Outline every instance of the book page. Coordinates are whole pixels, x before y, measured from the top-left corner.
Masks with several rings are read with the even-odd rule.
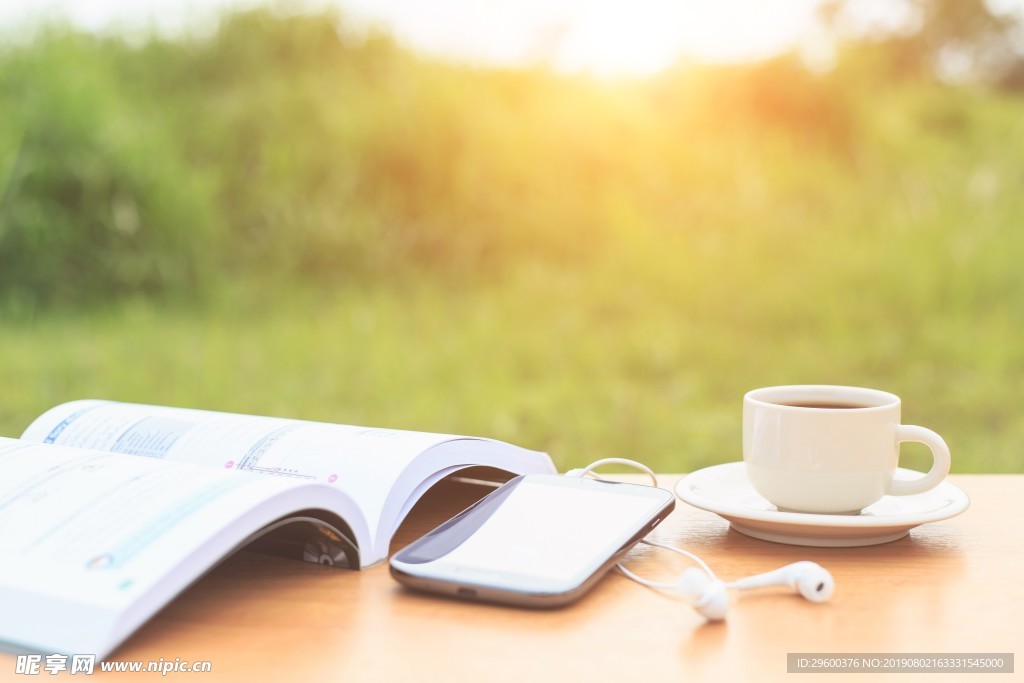
[[[26,440],[107,451],[178,462],[199,464],[225,471],[255,472],[285,479],[326,482],[341,489],[353,499],[364,514],[372,535],[376,534],[389,492],[409,464],[425,450],[460,436],[359,427],[196,410],[91,400],[66,403],[49,411],[35,421],[21,437]]]
[[[3,531],[0,547],[0,640],[40,645],[83,636],[81,619],[114,615],[138,600],[206,542],[236,523],[263,503],[296,487],[292,483],[248,475],[243,476],[187,465],[0,439],[0,527]],[[217,557],[205,558],[206,567],[232,548],[216,547]],[[41,609],[45,604],[59,612]]]
[[[48,587],[47,592],[81,600],[84,596],[115,603],[132,594],[132,589],[163,573],[161,569],[181,559],[182,549],[209,535],[211,528],[228,523],[282,487],[282,483],[249,476],[238,477],[193,467],[68,448],[55,448],[0,437],[0,526],[3,530],[0,559],[4,566],[3,581],[20,566],[45,567],[59,570],[66,580]]]

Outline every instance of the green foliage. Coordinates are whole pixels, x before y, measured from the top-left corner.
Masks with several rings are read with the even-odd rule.
[[[161,124],[159,113],[131,101],[112,72],[101,45],[85,36],[48,32],[29,48],[8,50],[0,60],[0,109],[5,113],[0,128],[0,293],[12,298],[71,301],[124,292],[147,292],[194,284],[204,265],[204,251],[215,245],[209,198],[176,151],[171,131]]]
[[[633,455],[670,471],[738,458],[740,398],[745,390],[766,384],[816,382],[876,386],[904,396],[906,421],[931,426],[948,437],[957,471],[1020,471],[1024,365],[1023,195],[1015,190],[1024,172],[1024,101],[997,92],[886,77],[890,63],[875,49],[847,49],[834,73],[814,75],[789,56],[743,67],[681,67],[647,80],[606,81],[533,69],[470,68],[414,56],[383,36],[350,37],[334,15],[284,16],[263,10],[228,16],[211,36],[176,40],[97,38],[54,29],[0,52],[0,272],[0,384],[18,389],[0,393],[0,434],[18,434],[32,417],[56,402],[90,396],[493,436],[551,451],[563,467],[606,455]]]
[[[615,245],[622,212],[655,209],[650,230],[677,230],[673,216],[680,193],[717,193],[733,182],[734,163],[720,158],[722,146],[769,154],[777,143],[841,150],[850,144],[853,126],[839,85],[811,75],[788,57],[753,67],[670,73],[652,82],[610,84],[542,71],[480,70],[417,59],[380,36],[346,40],[334,15],[282,16],[263,10],[228,16],[209,38],[171,41],[151,38],[139,44],[115,38],[97,39],[55,28],[0,56],[6,119],[0,125],[0,158],[7,177],[0,213],[0,295],[76,302],[120,293],[208,289],[215,271],[287,279],[311,276],[334,283],[414,269],[474,278],[525,259],[575,264]]]

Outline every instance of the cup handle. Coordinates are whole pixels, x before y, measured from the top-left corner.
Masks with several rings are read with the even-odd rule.
[[[931,450],[933,457],[933,464],[929,472],[923,476],[914,480],[902,481],[893,480],[890,484],[887,491],[887,495],[911,495],[925,492],[937,486],[948,474],[951,464],[951,459],[948,447],[940,435],[929,429],[912,425],[896,425],[896,438],[898,443],[905,442],[918,442],[927,445]]]

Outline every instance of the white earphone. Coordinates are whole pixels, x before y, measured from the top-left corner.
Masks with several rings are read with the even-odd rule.
[[[700,566],[687,569],[672,583],[651,581],[638,576],[619,563],[617,568],[631,579],[649,587],[677,592],[700,614],[710,621],[723,620],[727,614],[729,601],[727,589],[745,590],[773,586],[785,586],[796,589],[803,597],[812,602],[821,603],[830,600],[835,588],[834,579],[828,571],[814,562],[800,561],[769,572],[726,583],[717,578],[708,566],[695,555],[679,548],[644,539],[642,543],[673,551],[693,559]]]
[[[775,570],[726,583],[718,579],[708,565],[697,556],[683,549],[642,538],[642,543],[681,554],[693,560],[700,567],[687,569],[672,583],[651,581],[638,576],[619,563],[615,566],[626,576],[643,585],[653,588],[678,592],[700,614],[712,622],[725,619],[729,604],[728,589],[746,590],[772,586],[786,586],[796,590],[807,600],[818,604],[830,600],[835,588],[835,582],[829,571],[814,562],[800,561]],[[605,464],[617,464],[635,467],[648,475],[657,487],[657,477],[649,467],[632,460],[617,458],[607,458],[595,462],[586,467],[569,471],[565,475],[574,477],[595,476],[592,471]]]
[[[829,601],[835,589],[834,579],[828,571],[816,563],[808,561],[799,561],[773,571],[749,577],[732,582],[728,587],[744,590],[769,586],[782,585],[794,588],[806,599],[812,602],[819,603]]]

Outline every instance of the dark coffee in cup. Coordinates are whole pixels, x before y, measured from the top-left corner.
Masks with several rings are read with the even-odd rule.
[[[799,402],[781,402],[776,404],[779,405],[800,408],[835,409],[856,409],[873,407],[865,404],[843,403],[821,403]]]

